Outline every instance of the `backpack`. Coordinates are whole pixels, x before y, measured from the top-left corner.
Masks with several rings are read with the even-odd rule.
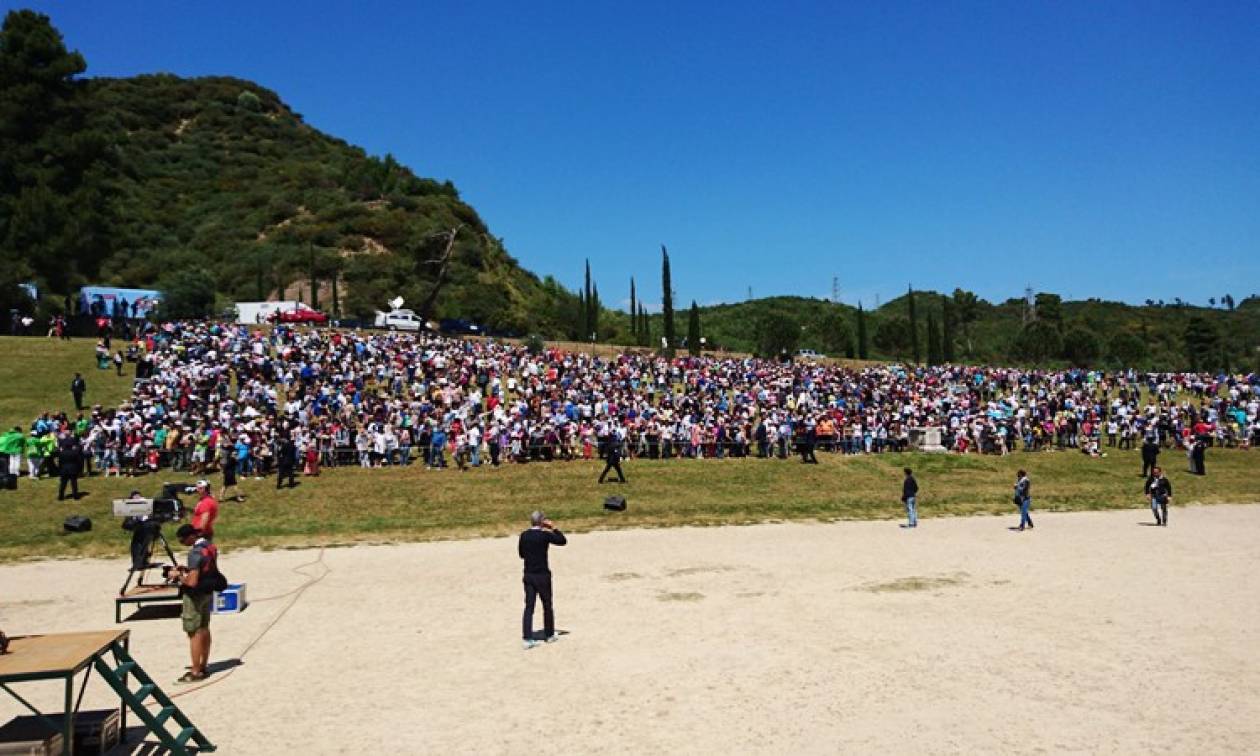
[[[228,586],[228,581],[218,567],[218,554],[217,547],[212,544],[203,547],[207,557],[203,564],[196,588],[192,589],[193,595],[204,595],[225,590]]]

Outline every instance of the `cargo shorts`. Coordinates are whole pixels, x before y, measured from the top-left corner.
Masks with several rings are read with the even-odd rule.
[[[183,597],[181,618],[184,632],[190,635],[209,626],[212,606],[212,594],[207,593],[203,595],[192,595],[186,593]]]

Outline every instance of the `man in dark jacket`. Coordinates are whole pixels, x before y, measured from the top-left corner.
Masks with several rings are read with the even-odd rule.
[[[60,478],[58,500],[64,500],[68,483],[72,491],[72,498],[77,500],[79,496],[77,480],[82,471],[83,459],[83,453],[78,441],[72,433],[66,433],[61,438],[58,445],[57,458]]]
[[[1142,476],[1147,478],[1156,466],[1160,448],[1153,434],[1148,434],[1145,438],[1144,442],[1141,448],[1141,454],[1143,465]]]
[[[912,474],[912,469],[907,467],[904,471],[903,489],[901,499],[906,508],[908,519],[908,528],[913,528],[917,527],[917,508],[916,503],[918,487],[917,482]]]
[[[518,545],[518,553],[524,563],[523,581],[525,594],[525,603],[522,628],[524,649],[529,650],[540,643],[533,638],[532,623],[536,599],[541,599],[544,613],[544,636],[547,643],[558,640],[555,629],[551,576],[548,559],[549,545],[564,546],[568,540],[541,511],[531,513],[531,527],[520,534]]]
[[[289,488],[296,486],[295,477],[296,459],[297,453],[295,445],[290,436],[286,435],[281,438],[277,449],[276,458],[278,473],[276,485],[277,490],[281,489],[282,483],[287,476]]]
[[[86,383],[81,374],[76,372],[71,384],[70,388],[75,402],[76,410],[83,410],[82,402],[86,389]]]
[[[1206,476],[1205,463],[1205,454],[1207,446],[1207,439],[1204,435],[1195,438],[1190,457],[1192,471],[1195,475]]]
[[[606,465],[598,480],[601,485],[610,471],[615,471],[621,484],[627,482],[620,465],[622,442],[623,438],[620,429],[614,429],[609,435],[605,444],[606,450],[605,455]]]
[[[1164,476],[1161,468],[1155,467],[1152,474],[1145,484],[1144,491],[1156,520],[1156,525],[1167,526],[1168,520],[1168,508],[1172,498],[1172,487],[1170,481]]]

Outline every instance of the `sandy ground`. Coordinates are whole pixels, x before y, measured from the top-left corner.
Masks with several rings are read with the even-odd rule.
[[[242,663],[199,689],[168,685],[185,709],[225,753],[456,752],[652,753],[657,752],[1025,752],[1046,751],[1216,753],[1260,751],[1260,505],[1175,509],[1171,528],[1146,527],[1147,511],[1037,515],[1036,531],[1011,532],[1012,517],[927,520],[914,532],[887,521],[583,533],[552,553],[561,641],[524,652],[519,637],[521,590],[515,541],[504,539],[305,551],[224,553],[224,572],[247,583],[253,604],[243,615],[214,617],[214,660]],[[109,628],[123,561],[38,562],[0,568],[0,624],[11,634]],[[175,619],[128,622],[139,662],[163,682],[182,674],[187,645]],[[36,700],[57,710],[58,688],[25,685]],[[84,706],[105,704],[107,689],[96,680]],[[0,716],[20,713],[6,697]]]

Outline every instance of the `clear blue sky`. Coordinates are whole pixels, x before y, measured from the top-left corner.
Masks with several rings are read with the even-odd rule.
[[[151,72],[235,75],[272,88],[314,126],[379,154],[390,152],[422,175],[452,180],[525,267],[577,287],[588,256],[605,302],[624,306],[632,272],[647,302],[659,301],[659,244],[669,245],[678,298],[710,303],[774,294],[829,296],[836,275],[844,302],[886,300],[913,285],[943,291],[962,285],[998,302],[1030,286],[1079,298],[1205,300],[1260,292],[1260,2],[576,3],[255,2],[36,3],[88,59],[90,75],[120,76]]]

